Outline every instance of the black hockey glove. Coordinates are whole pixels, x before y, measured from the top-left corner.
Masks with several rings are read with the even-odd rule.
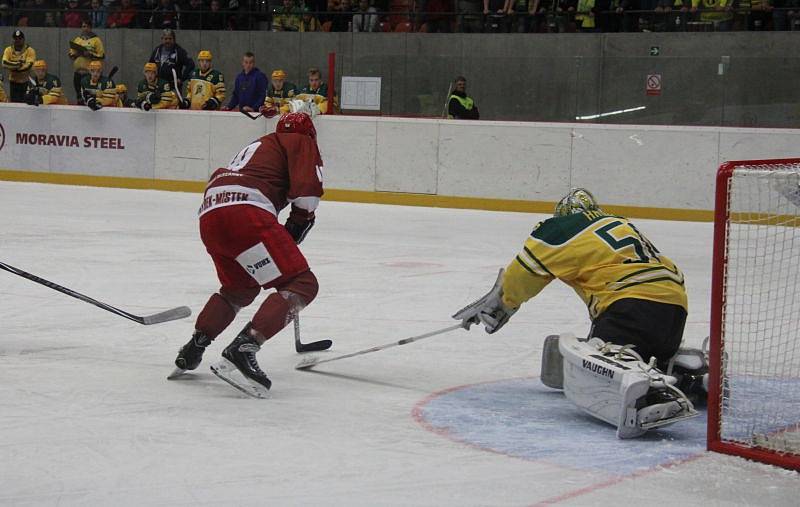
[[[191,104],[189,100],[185,98],[180,102],[179,108],[180,106],[180,109],[189,109],[191,106]]]
[[[36,106],[38,107],[39,106],[41,102],[41,98],[39,94],[34,91],[30,91],[26,96],[25,100],[28,105]]]
[[[217,110],[219,107],[219,103],[215,98],[211,98],[205,102],[203,106],[203,110]]]
[[[284,226],[287,231],[294,240],[296,244],[300,244],[304,239],[315,223],[315,217],[313,213],[311,213],[309,218],[304,221],[290,216],[287,220]]]
[[[86,105],[93,111],[97,111],[101,109],[102,109],[103,106],[97,101],[96,97],[89,97],[86,101]]]

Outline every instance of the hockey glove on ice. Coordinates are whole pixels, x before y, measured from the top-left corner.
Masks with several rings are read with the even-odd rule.
[[[500,269],[498,276],[494,285],[488,293],[479,299],[454,314],[452,318],[462,321],[462,325],[465,329],[469,329],[472,324],[484,323],[485,331],[490,334],[494,333],[506,324],[510,318],[517,310],[509,308],[502,303],[502,286],[504,269]]]

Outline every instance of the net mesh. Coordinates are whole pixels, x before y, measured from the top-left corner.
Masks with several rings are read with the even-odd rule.
[[[800,164],[773,165],[742,166],[735,169],[729,183],[729,205],[727,255],[723,317],[723,358],[721,440],[773,451],[800,458]]]

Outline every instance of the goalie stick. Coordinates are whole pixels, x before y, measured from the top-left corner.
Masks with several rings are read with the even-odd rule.
[[[321,359],[318,357],[310,357],[305,359],[296,365],[294,369],[301,370],[305,370],[310,369],[320,364],[334,361],[383,350],[397,346],[411,343],[426,338],[449,332],[459,328],[465,327],[460,323],[445,328],[401,340],[383,345],[370,348],[348,354],[326,359]]]
[[[294,315],[294,332],[296,353],[303,353],[320,351],[329,349],[332,345],[332,341],[328,339],[311,342],[305,344],[300,341],[300,330],[299,315]]]
[[[67,295],[98,307],[120,316],[144,325],[149,325],[161,323],[179,319],[187,317],[191,315],[191,311],[187,306],[178,307],[155,314],[144,316],[138,316],[92,298],[60,285],[4,263],[0,261],[0,269],[7,271]]]

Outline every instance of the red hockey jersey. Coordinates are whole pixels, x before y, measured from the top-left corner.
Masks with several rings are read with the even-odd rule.
[[[206,188],[203,202],[199,211],[200,216],[214,209],[225,206],[245,204],[265,209],[277,217],[279,212],[289,204],[312,216],[323,194],[321,169],[322,163],[316,141],[309,136],[293,133],[271,133],[260,138],[244,148],[237,154],[226,168],[221,168],[213,173]]]

